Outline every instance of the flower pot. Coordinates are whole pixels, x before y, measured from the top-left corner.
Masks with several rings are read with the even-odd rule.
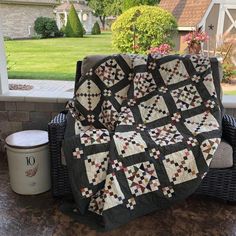
[[[192,43],[189,47],[189,54],[199,54],[201,51],[201,44],[199,43]]]

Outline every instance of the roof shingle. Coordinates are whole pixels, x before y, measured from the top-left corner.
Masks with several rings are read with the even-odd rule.
[[[161,0],[159,6],[167,10],[173,14],[177,20],[179,28],[180,27],[194,27],[198,25],[202,19],[210,4],[212,0]]]

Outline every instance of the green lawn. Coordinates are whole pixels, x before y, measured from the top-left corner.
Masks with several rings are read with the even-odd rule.
[[[9,77],[11,79],[33,79],[70,80],[74,80],[75,68],[76,61],[79,60],[88,55],[95,54],[109,54],[117,52],[111,47],[111,33],[107,32],[97,36],[93,35],[86,36],[83,38],[64,38],[33,40],[21,40],[7,41],[5,42],[10,66]]]
[[[224,91],[224,95],[236,95],[236,91]]]
[[[111,33],[107,32],[97,36],[89,35],[83,38],[66,38],[31,40],[20,40],[6,41],[5,44],[6,45],[10,68],[9,75],[9,79],[37,79],[44,80],[42,79],[59,80],[74,80],[76,61],[84,58],[85,56],[95,54],[110,54],[118,52],[111,47]],[[236,91],[224,91],[224,94],[232,95],[236,95]]]

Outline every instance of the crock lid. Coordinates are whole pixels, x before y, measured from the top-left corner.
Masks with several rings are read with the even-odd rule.
[[[22,131],[14,133],[10,135],[6,138],[6,144],[12,147],[23,148],[32,148],[40,146],[48,143],[48,132],[40,130],[28,130],[26,131]]]

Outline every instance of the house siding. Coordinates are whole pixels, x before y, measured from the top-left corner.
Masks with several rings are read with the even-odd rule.
[[[228,15],[226,13],[225,16],[224,27],[223,32],[226,32],[232,24],[231,20],[230,20]],[[236,20],[236,9],[229,9],[229,12],[233,19]],[[236,34],[236,29],[234,26],[230,32],[232,34]]]
[[[178,53],[186,53],[187,51],[186,52],[187,48],[187,44],[188,43],[184,42],[184,36],[188,33],[190,32],[188,31],[178,31],[178,34],[175,35],[173,39],[175,45],[174,50],[178,51]]]
[[[37,18],[41,16],[48,17],[54,17],[53,14],[53,5],[34,5],[12,4],[4,4],[0,3],[0,20],[2,23],[2,30],[3,34],[5,37],[16,38],[25,38],[32,37],[34,34],[34,22]],[[30,31],[29,33],[29,29],[30,27]]]
[[[205,27],[205,31],[206,31],[210,38],[210,39],[207,46],[207,44],[204,45],[204,49],[209,49],[211,51],[216,49],[216,39],[218,23],[219,16],[220,6],[219,4],[214,4],[209,14],[206,19]],[[209,26],[212,25],[213,27],[213,29],[210,29]]]

